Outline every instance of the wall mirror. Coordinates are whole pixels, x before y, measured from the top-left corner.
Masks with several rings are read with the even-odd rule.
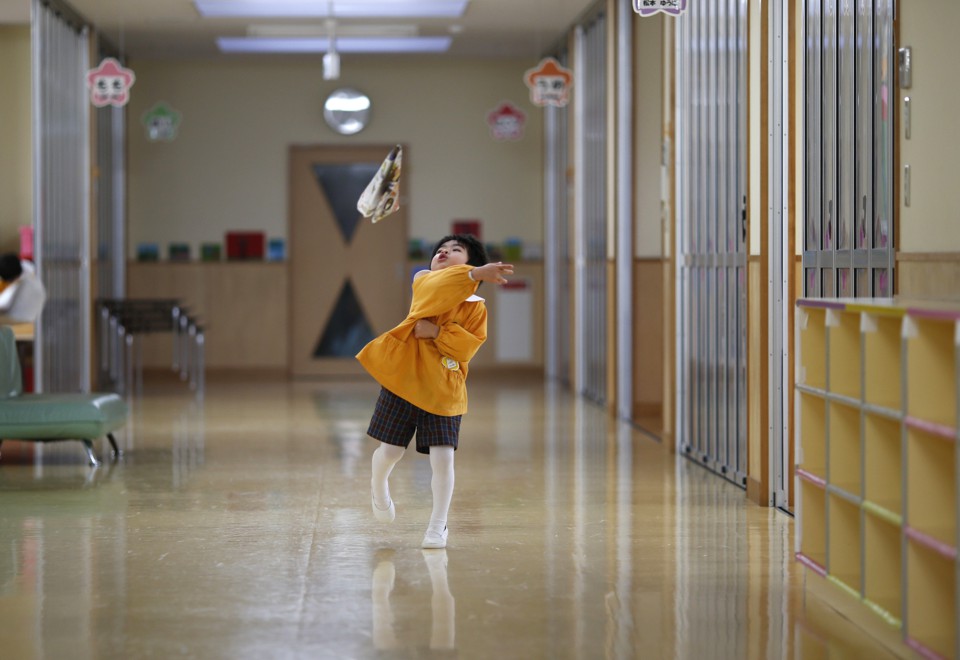
[[[333,91],[324,102],[324,118],[327,124],[335,131],[343,135],[350,135],[358,133],[365,128],[369,121],[371,109],[371,100],[364,94],[354,89],[348,88],[343,88]]]

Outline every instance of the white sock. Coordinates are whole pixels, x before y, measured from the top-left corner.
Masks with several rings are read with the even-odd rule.
[[[372,461],[372,471],[371,486],[375,505],[382,510],[389,508],[391,501],[388,483],[388,478],[394,467],[403,456],[405,452],[404,448],[381,442],[377,450],[373,452]]]
[[[449,446],[440,446],[438,447],[431,447],[429,455],[432,469],[432,478],[431,482],[433,498],[433,507],[428,530],[440,534],[446,526],[447,518],[454,488],[455,477],[454,472],[454,448]]]

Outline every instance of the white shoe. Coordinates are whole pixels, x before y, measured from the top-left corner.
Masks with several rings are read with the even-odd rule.
[[[376,504],[375,499],[371,496],[371,504],[374,515],[377,521],[385,523],[393,522],[395,519],[395,505],[392,498],[389,505],[386,509],[379,509]]]
[[[442,549],[446,547],[448,535],[448,528],[444,527],[443,531],[439,533],[432,531],[428,529],[422,541],[421,547],[425,549]]]

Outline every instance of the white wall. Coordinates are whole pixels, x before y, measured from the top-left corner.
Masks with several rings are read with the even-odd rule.
[[[762,6],[760,0],[749,0],[748,5],[749,16],[748,39],[748,74],[749,86],[748,113],[749,167],[748,171],[749,183],[749,220],[750,234],[748,238],[749,255],[759,255],[765,247],[761,245],[761,225],[766,219],[767,209],[761,207],[761,136],[760,132],[761,114],[761,91],[767,87],[761,76],[761,65],[767,55],[761,47],[762,41]]]
[[[912,98],[912,134],[909,140],[904,139],[902,116],[900,133],[897,138],[900,147],[899,166],[911,165],[912,173],[911,207],[904,207],[901,188],[900,221],[900,252],[960,252],[960,159],[960,133],[957,129],[957,111],[960,106],[960,86],[957,82],[957,64],[960,60],[960,44],[954,26],[960,24],[960,3],[928,0],[897,3],[900,22],[900,46],[912,46],[913,64],[913,84],[911,89],[902,90],[896,100],[896,113],[902,113],[904,95]]]
[[[33,206],[32,196],[33,166],[31,134],[31,59],[30,28],[26,26],[0,26],[0,134],[0,253],[19,250],[19,226],[32,224]]]
[[[483,240],[498,242],[513,235],[527,242],[542,243],[542,111],[531,105],[522,74],[537,62],[509,60],[484,61],[410,57],[372,60],[343,55],[340,81],[323,82],[320,60],[271,59],[255,61],[135,61],[130,64],[137,76],[130,103],[129,184],[130,255],[140,242],[158,242],[164,255],[168,241],[191,242],[195,253],[200,242],[222,242],[224,232],[233,229],[264,230],[269,237],[287,237],[287,153],[291,144],[407,144],[401,188],[409,208],[410,236],[432,241],[449,230],[452,218],[479,218],[483,223]],[[322,118],[322,101],[335,87],[355,87],[369,95],[373,105],[371,125],[356,136],[340,136],[327,127]],[[527,113],[525,136],[518,142],[496,142],[490,137],[485,115],[506,98]],[[140,121],[142,114],[160,100],[184,114],[179,134],[174,142],[148,142]]]
[[[635,19],[636,37],[635,79],[638,90],[636,104],[637,121],[635,138],[636,148],[636,218],[635,257],[659,257],[662,253],[661,220],[661,163],[663,134],[662,111],[663,104],[662,79],[664,74],[663,29],[663,14],[658,14],[652,17]]]

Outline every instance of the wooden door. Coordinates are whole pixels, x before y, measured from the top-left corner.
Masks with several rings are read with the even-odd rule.
[[[407,230],[405,176],[401,176],[400,210],[375,225],[356,211],[356,201],[393,145],[377,146],[292,146],[289,156],[290,315],[290,372],[292,376],[330,376],[359,375],[364,372],[353,356],[371,339],[399,323],[406,316],[408,279],[406,271]],[[409,168],[409,154],[404,152],[404,170]]]

